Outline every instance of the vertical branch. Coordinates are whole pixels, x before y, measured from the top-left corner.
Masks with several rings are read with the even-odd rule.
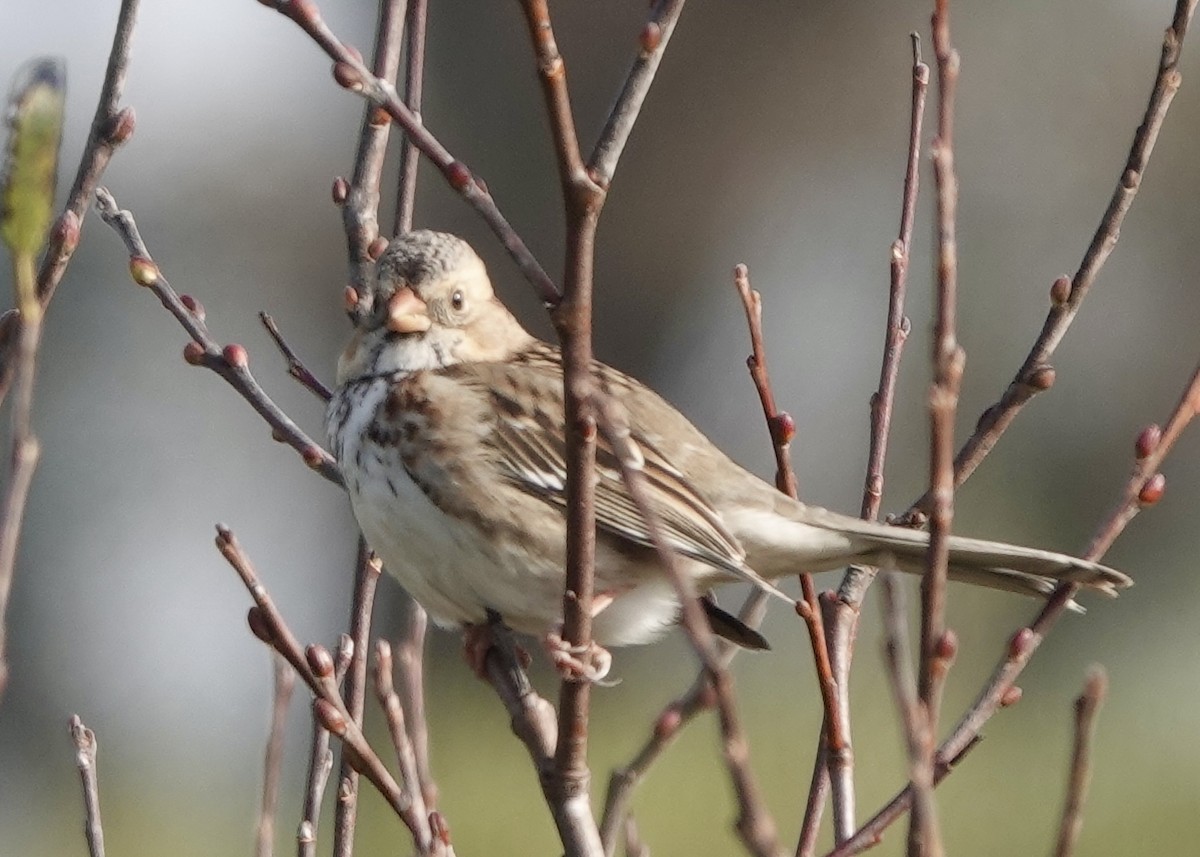
[[[430,760],[428,727],[424,694],[424,655],[427,626],[427,613],[408,593],[404,591],[404,607],[403,632],[394,645],[394,653],[399,678],[401,703],[406,715],[406,723],[414,753],[419,790],[426,806],[431,809],[437,806],[438,789],[432,774]]]
[[[104,857],[105,853],[103,829],[100,811],[97,771],[97,742],[94,732],[85,726],[77,714],[70,718],[68,729],[76,750],[76,765],[80,774],[86,814],[85,833],[90,857]]]
[[[423,93],[424,65],[428,0],[409,0],[405,21],[406,46],[405,103],[418,123],[422,122],[421,109]],[[419,162],[419,152],[406,134],[401,141],[401,162],[393,235],[397,235],[412,229],[417,177]]]
[[[302,811],[302,818],[297,835],[297,857],[316,857],[316,839],[322,803],[333,762],[333,756],[330,746],[330,732],[323,726],[318,718],[313,717],[312,736],[310,744],[310,755]],[[349,667],[353,645],[348,635],[342,635],[335,663],[335,682],[341,684]]]
[[[272,857],[283,759],[284,742],[287,712],[294,689],[295,673],[285,659],[274,651],[272,655],[273,675],[273,697],[271,723],[265,754],[262,799],[256,833],[255,857]]]
[[[1070,857],[1074,852],[1083,824],[1082,813],[1091,779],[1091,747],[1097,715],[1107,693],[1108,678],[1102,666],[1096,665],[1089,670],[1082,692],[1074,703],[1074,740],[1069,780],[1055,853],[1055,857]]]
[[[382,566],[360,535],[357,548],[356,573],[353,593],[350,631],[351,645],[351,656],[344,682],[343,697],[346,709],[356,729],[362,729],[364,715],[371,616],[376,589]],[[347,754],[343,751],[334,822],[334,857],[349,857],[353,852],[353,841],[357,818],[358,774]]]

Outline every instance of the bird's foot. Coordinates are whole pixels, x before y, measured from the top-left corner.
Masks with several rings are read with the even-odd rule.
[[[488,681],[486,661],[489,651],[498,644],[491,622],[484,624],[466,624],[463,629],[463,653],[464,659],[476,677],[484,681]],[[523,669],[528,668],[531,662],[531,658],[528,652],[514,641],[512,645],[519,666]]]
[[[605,680],[611,668],[612,656],[606,649],[593,641],[584,646],[571,646],[557,632],[549,632],[543,638],[544,648],[560,676],[565,680],[582,681],[604,686],[611,686],[619,682]]]

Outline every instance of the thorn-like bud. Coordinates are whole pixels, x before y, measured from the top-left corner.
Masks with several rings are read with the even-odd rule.
[[[451,186],[457,191],[461,192],[467,189],[472,181],[472,175],[469,169],[460,161],[455,160],[446,169],[446,176]]]
[[[61,253],[65,255],[73,252],[78,244],[80,233],[80,222],[78,217],[72,210],[66,210],[56,219],[52,228],[51,239],[60,249]]]
[[[371,112],[369,121],[370,125],[377,128],[387,126],[391,120],[390,114],[383,107],[375,107]]]
[[[331,678],[334,674],[334,661],[328,650],[324,646],[317,644],[312,644],[305,649],[306,660],[311,671],[319,678]]]
[[[227,344],[222,350],[222,355],[226,362],[235,368],[244,369],[248,367],[248,355],[245,348],[238,344]]]
[[[682,714],[677,706],[671,705],[662,712],[655,722],[654,727],[654,733],[657,740],[664,741],[672,737],[678,730],[682,724]]]
[[[131,277],[138,285],[149,287],[157,284],[160,276],[160,271],[152,259],[140,256],[131,256],[129,264]]]
[[[333,67],[333,76],[336,82],[344,88],[357,93],[363,89],[363,82],[357,70],[350,64],[343,62],[336,62]]]
[[[359,301],[359,295],[355,287],[347,285],[343,293],[344,307],[347,312],[353,312],[357,309]]]
[[[274,639],[274,634],[270,623],[258,605],[255,605],[249,608],[247,615],[247,620],[249,628],[256,638],[265,643],[272,644]]]
[[[381,235],[374,238],[369,244],[366,251],[368,257],[372,262],[377,261],[389,245],[389,241]]]
[[[194,341],[190,341],[183,347],[183,358],[189,365],[198,366],[203,364],[206,352],[203,346]]]
[[[1162,498],[1165,492],[1165,476],[1161,473],[1156,473],[1147,480],[1139,492],[1138,497],[1139,503],[1144,507],[1152,506],[1159,502]]]
[[[1021,700],[1023,693],[1022,689],[1018,686],[1013,685],[1007,688],[1002,694],[1000,700],[1000,707],[1007,708],[1016,704]]]
[[[1050,298],[1052,305],[1058,307],[1064,306],[1069,302],[1071,291],[1071,282],[1069,277],[1064,275],[1057,278],[1053,283],[1050,290]]]
[[[911,319],[906,315],[900,319],[900,333],[904,336],[908,336],[911,331]]]
[[[349,183],[344,177],[339,176],[334,179],[332,186],[332,197],[334,204],[339,206],[343,205],[348,197],[349,191]]]
[[[473,180],[481,193],[485,196],[490,196],[490,192],[487,185],[486,180],[481,177],[473,177]]]
[[[286,442],[286,438],[284,434],[277,428],[272,428],[271,433],[272,440],[277,442],[282,443]]]
[[[134,131],[136,126],[136,115],[134,110],[131,106],[127,106],[108,118],[102,131],[102,135],[113,146],[120,145],[127,141]]]
[[[1162,430],[1157,424],[1149,424],[1140,432],[1135,442],[1135,448],[1136,458],[1139,462],[1143,460],[1153,453],[1161,441],[1162,435]]]
[[[349,45],[345,48],[352,58],[359,63],[363,63],[363,56],[360,50],[355,45]]]
[[[311,821],[305,820],[299,826],[297,836],[298,842],[305,844],[315,842],[315,831]],[[270,0],[259,0],[266,5],[271,5]]]
[[[1042,365],[1032,371],[1027,378],[1026,382],[1028,386],[1037,391],[1042,392],[1049,390],[1053,385],[1056,379],[1056,371],[1052,366],[1046,365]]]
[[[180,295],[180,301],[192,315],[202,322],[205,320],[206,316],[205,310],[202,304],[192,296],[187,294]]]
[[[769,424],[772,439],[776,446],[783,447],[791,443],[796,433],[796,428],[794,420],[788,412],[780,412],[771,417]]]
[[[645,53],[651,53],[659,47],[662,37],[662,27],[656,22],[650,21],[644,26],[640,34],[639,39],[641,50]]]
[[[327,731],[339,737],[343,736],[347,730],[347,722],[339,710],[331,703],[324,699],[319,698],[314,700],[313,711],[316,718]]]
[[[444,816],[436,810],[429,813],[429,822],[432,835],[448,847],[451,843],[451,834],[449,825]]]
[[[1017,630],[1011,637],[1009,643],[1009,659],[1015,659],[1020,658],[1028,653],[1032,646],[1034,641],[1034,634],[1032,630],[1026,626]]]

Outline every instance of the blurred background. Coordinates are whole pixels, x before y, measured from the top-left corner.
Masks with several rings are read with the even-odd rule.
[[[211,545],[215,521],[233,526],[300,638],[331,643],[347,619],[354,533],[345,497],[310,473],[221,380],[180,360],[185,335],[149,294],[131,285],[121,241],[93,215],[47,320],[35,416],[44,456],[34,484],[9,617],[12,681],[0,710],[0,854],[86,854],[67,716],[76,711],[98,732],[107,850],[114,855],[249,853],[270,695],[269,655],[244,627],[248,596]],[[930,3],[778,2],[689,4],[620,167],[600,228],[597,273],[597,354],[654,385],[741,462],[770,478],[771,449],[743,363],[749,345],[730,270],[745,261],[766,304],[766,334],[777,396],[798,422],[795,456],[805,499],[856,513],[866,459],[869,396],[878,380],[891,244],[896,235],[909,110],[910,30],[927,31]],[[333,85],[325,57],[291,22],[249,0],[143,4],[125,100],[137,110],[137,131],[103,181],[136,216],[151,250],[176,288],[203,301],[214,336],[246,345],[259,380],[307,430],[321,432],[321,406],[286,375],[255,314],[268,309],[311,368],[328,380],[347,326],[339,307],[346,251],[329,184],[350,170],[363,103]],[[1002,390],[1038,333],[1054,277],[1074,271],[1112,191],[1148,94],[1172,4],[1163,0],[964,1],[953,4],[954,41],[963,55],[956,138],[960,182],[960,338],[968,354],[959,435]],[[1200,433],[1192,431],[1168,460],[1166,500],[1136,520],[1108,557],[1138,580],[1128,595],[1064,620],[1023,677],[1023,702],[993,719],[981,748],[938,792],[949,852],[982,855],[1041,853],[1053,839],[1068,759],[1072,701],[1091,662],[1109,669],[1112,695],[1101,715],[1082,854],[1179,853],[1199,836],[1200,577],[1195,570]],[[1167,415],[1196,361],[1200,262],[1198,45],[1189,46],[1181,89],[1118,247],[1055,359],[1059,383],[1030,406],[958,498],[957,531],[1069,551],[1081,550],[1127,478],[1138,429]],[[551,273],[560,271],[562,223],[548,130],[517,4],[433,0],[425,121],[478,174]],[[560,853],[533,774],[497,700],[462,664],[455,635],[432,632],[429,682],[434,764],[459,854]],[[736,674],[758,771],[786,842],[795,842],[821,713],[802,625],[777,610],[766,626],[775,651],[739,659]],[[61,182],[66,193],[94,108],[117,11],[116,0],[0,0],[0,80],[37,53],[67,58],[70,90]],[[655,769],[637,797],[636,815],[653,854],[736,853],[732,804],[710,717],[703,719]],[[689,684],[695,667],[679,633],[656,646],[616,652],[617,687],[595,693],[592,760],[598,802],[609,771],[641,746],[655,711]],[[645,2],[554,4],[582,139],[590,147],[632,58]],[[927,168],[909,288],[913,332],[903,369],[883,508],[901,511],[926,482],[932,183]],[[853,684],[860,809],[865,818],[904,781],[903,747],[880,666],[879,603],[868,598]],[[954,586],[950,622],[963,638],[943,718],[952,724],[1034,604]],[[428,167],[423,167],[417,223],[467,235],[489,262],[502,295],[536,332],[551,334],[541,308],[494,238]],[[291,851],[308,740],[307,693],[299,693],[292,714],[278,845]],[[367,788],[359,853],[406,853],[405,831]],[[374,4],[326,1],[323,14],[348,42],[370,49]],[[384,582],[376,627],[388,634],[397,590]],[[878,853],[902,853],[899,829]]]

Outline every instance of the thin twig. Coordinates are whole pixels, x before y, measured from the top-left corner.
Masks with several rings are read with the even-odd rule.
[[[1071,603],[1080,588],[1077,584],[1065,583],[1057,587],[1033,621],[1010,637],[1003,657],[972,705],[938,749],[934,759],[938,771],[947,771],[978,740],[981,729],[998,710],[1013,699],[1016,692],[1015,682],[1049,632]],[[1165,457],[1185,429],[1200,412],[1200,368],[1198,364],[1163,430],[1153,425],[1141,433],[1136,444],[1138,459],[1132,474],[1124,486],[1120,500],[1113,511],[1099,527],[1082,557],[1089,560],[1099,560],[1139,511],[1158,502],[1162,497],[1165,483],[1159,469]],[[890,824],[900,817],[912,805],[912,790],[910,785],[899,793],[849,840],[831,851],[827,857],[848,857],[872,846]],[[945,774],[935,774],[935,784]]]
[[[427,16],[427,0],[408,0],[405,25],[406,45],[405,104],[417,122],[422,122],[421,109],[422,105]],[[411,230],[413,223],[419,157],[419,153],[408,136],[402,138],[398,188],[393,229],[393,234],[398,235]]]
[[[882,582],[885,631],[885,660],[894,698],[900,717],[909,763],[909,773],[914,795],[914,808],[909,837],[908,857],[921,857],[926,854],[941,854],[943,850],[934,799],[933,769],[927,757],[936,737],[930,733],[931,724],[919,695],[912,668],[904,605],[903,590],[892,571],[884,575]]]
[[[639,36],[639,51],[627,75],[621,91],[602,130],[588,163],[588,170],[592,178],[602,187],[606,188],[611,184],[618,161],[632,131],[684,6],[684,0],[657,0],[652,7],[649,17]]]
[[[285,731],[287,714],[295,683],[295,673],[278,652],[272,652],[273,680],[273,697],[271,723],[265,753],[262,799],[256,833],[255,857],[272,857],[282,769]]]
[[[240,345],[219,346],[210,334],[202,317],[191,310],[174,290],[150,255],[138,231],[137,226],[130,212],[118,209],[115,199],[105,188],[96,190],[96,205],[101,216],[122,238],[130,254],[130,273],[135,282],[150,289],[165,307],[177,320],[194,341],[184,349],[184,357],[190,364],[203,366],[217,373],[238,392],[271,427],[273,436],[286,443],[299,453],[308,466],[331,482],[342,485],[342,477],[331,455],[308,436],[267,395],[249,371],[247,351]]]
[[[259,312],[260,321],[286,361],[288,374],[321,400],[327,403],[332,397],[332,391],[311,372],[286,341],[273,318],[267,312]]]
[[[630,452],[629,429],[611,401],[597,402],[601,429],[619,461],[623,481],[645,524],[663,568],[672,584],[681,607],[681,622],[693,650],[702,665],[705,677],[711,687],[718,716],[725,760],[738,802],[739,810],[736,828],[747,849],[758,857],[776,857],[781,854],[775,823],[763,799],[749,764],[749,745],[741,726],[736,704],[732,678],[722,661],[721,652],[700,604],[693,582],[679,566],[677,556],[664,539],[656,513],[647,496],[641,469],[640,453]]]
[[[961,485],[979,465],[1027,402],[1035,395],[1050,388],[1054,381],[1054,371],[1049,361],[1074,319],[1103,266],[1116,246],[1123,222],[1139,189],[1159,132],[1182,79],[1178,68],[1186,34],[1197,0],[1177,0],[1171,25],[1165,33],[1160,60],[1149,101],[1108,206],[1073,277],[1057,279],[1051,289],[1051,306],[1040,333],[1023,363],[1000,398],[983,412],[974,432],[955,456],[955,485]],[[914,502],[904,517],[910,519],[929,510],[933,497],[928,493]]]
[[[429,825],[428,812],[421,792],[414,749],[406,728],[404,711],[393,684],[393,665],[391,647],[386,641],[381,640],[376,643],[375,682],[375,694],[384,713],[393,747],[395,751],[402,784],[412,799],[406,822],[411,828],[422,830],[422,840],[432,841],[433,835]]]
[[[343,684],[342,698],[355,726],[361,730],[364,716],[371,617],[376,589],[383,565],[367,546],[364,538],[360,535],[357,543],[350,629],[352,653]],[[354,849],[354,834],[357,817],[358,777],[352,761],[343,752],[339,777],[338,799],[335,810],[334,831],[334,857],[351,857]],[[414,829],[414,839],[419,848],[429,841],[429,831]]]
[[[352,177],[344,193],[335,194],[342,200],[342,219],[348,247],[349,283],[361,293],[369,282],[374,262],[386,242],[380,241],[378,216],[381,180],[392,123],[388,115],[370,102],[364,109]],[[381,0],[379,7],[373,63],[373,73],[378,79],[394,86],[399,68],[402,47],[406,0]]]
[[[94,732],[85,726],[78,715],[72,715],[68,725],[68,730],[76,749],[76,765],[80,774],[86,815],[85,832],[90,857],[105,857],[103,828],[100,810],[97,765],[97,741]]]
[[[355,770],[370,781],[403,821],[411,801],[372,748],[348,711],[338,690],[333,659],[324,647],[312,645],[305,652],[287,625],[232,532],[224,526],[217,526],[216,547],[239,576],[256,604],[249,616],[251,629],[257,637],[284,657],[314,693],[314,710],[323,726],[342,741],[344,756],[350,759]]]
[[[1074,738],[1069,780],[1055,853],[1056,857],[1070,857],[1074,852],[1083,824],[1083,812],[1091,777],[1091,747],[1095,729],[1097,715],[1107,693],[1108,680],[1104,668],[1096,664],[1089,671],[1082,691],[1075,701],[1074,710]]]
[[[330,734],[315,714],[312,719],[313,727],[301,822],[297,832],[298,857],[316,857],[316,838],[323,799],[333,764],[333,756],[330,746]],[[342,634],[335,663],[334,682],[340,686],[348,669],[353,652],[353,643],[348,635]]]
[[[503,215],[485,186],[464,163],[455,158],[400,99],[394,86],[371,73],[357,51],[343,43],[331,30],[321,16],[318,5],[312,0],[266,0],[268,4],[300,26],[334,62],[334,76],[339,85],[377,104],[401,127],[414,146],[436,166],[452,189],[477,211],[497,236],[544,303],[550,306],[556,305],[561,297],[557,287]]]
[[[429,739],[424,692],[424,665],[425,642],[428,621],[426,611],[407,593],[402,590],[402,634],[396,639],[393,649],[399,681],[399,691],[415,758],[419,788],[426,806],[431,810],[437,806],[438,789],[432,773],[430,760]]]
[[[933,383],[930,395],[930,492],[934,500],[931,511],[927,570],[921,581],[921,626],[918,689],[922,721],[920,730],[913,733],[921,742],[911,761],[914,768],[922,768],[910,821],[908,845],[908,857],[939,857],[943,853],[932,788],[935,764],[934,753],[945,675],[953,655],[953,637],[945,623],[945,603],[954,497],[954,426],[966,355],[956,339],[957,273],[956,214],[958,196],[953,153],[953,109],[960,59],[950,40],[948,0],[935,0],[932,28],[938,75],[937,133],[932,143],[936,199],[936,303],[934,324]]]

